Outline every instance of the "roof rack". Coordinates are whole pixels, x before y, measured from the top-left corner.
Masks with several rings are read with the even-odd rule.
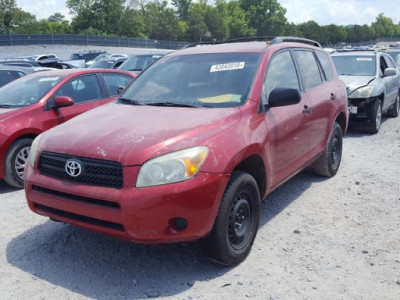
[[[321,48],[321,44],[319,42],[312,40],[303,38],[288,36],[275,37],[271,36],[258,36],[254,37],[245,37],[232,39],[221,41],[215,41],[197,42],[189,44],[183,47],[183,48],[187,48],[208,45],[222,44],[231,43],[243,42],[256,41],[265,41],[269,44],[276,44],[284,42],[295,42],[312,45],[313,46]]]
[[[294,42],[306,44],[321,48],[321,44],[319,42],[312,40],[304,38],[295,37],[289,36],[283,36],[279,37],[276,37],[270,41],[271,44],[275,44],[285,42]]]

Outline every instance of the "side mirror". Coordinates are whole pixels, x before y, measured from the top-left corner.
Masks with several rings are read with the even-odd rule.
[[[396,69],[394,68],[386,68],[384,71],[384,77],[392,76],[396,75]]]
[[[298,89],[285,87],[278,87],[274,89],[273,89],[270,94],[268,99],[268,103],[267,106],[270,107],[276,107],[292,105],[297,104],[301,101],[301,95]]]
[[[54,107],[55,109],[65,107],[72,106],[74,104],[74,100],[70,97],[66,96],[56,96],[54,99]]]

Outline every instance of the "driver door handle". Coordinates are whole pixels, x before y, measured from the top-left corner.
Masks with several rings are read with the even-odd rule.
[[[307,115],[308,114],[311,112],[312,108],[311,106],[304,105],[303,114]]]
[[[331,94],[330,99],[333,100],[337,99],[336,98],[336,94],[332,93]]]

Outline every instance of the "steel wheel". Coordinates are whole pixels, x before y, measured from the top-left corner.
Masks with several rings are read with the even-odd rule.
[[[236,249],[241,249],[244,244],[246,243],[250,236],[249,234],[252,230],[251,225],[251,211],[249,203],[247,199],[250,196],[242,192],[235,200],[232,205],[229,220],[228,227],[229,237],[229,241],[232,247]]]

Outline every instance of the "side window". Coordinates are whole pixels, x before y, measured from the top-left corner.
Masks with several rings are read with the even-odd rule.
[[[129,76],[125,75],[108,73],[103,73],[102,75],[103,77],[110,94],[110,96],[114,96],[118,95],[118,89],[120,86],[125,87],[132,80]]]
[[[26,74],[20,71],[17,71],[19,77],[22,77],[26,75]]]
[[[2,86],[14,80],[15,78],[15,77],[12,71],[4,70],[5,71],[0,71],[0,86]]]
[[[316,61],[312,51],[304,50],[296,50],[294,52],[295,58],[298,64],[300,71],[300,75],[305,89],[308,90],[321,83],[322,80],[318,65]]]
[[[75,103],[80,103],[103,98],[102,97],[100,87],[96,75],[88,75],[86,76],[82,76],[71,80],[64,84],[57,92],[54,96],[66,96],[70,97],[74,99]]]
[[[383,56],[388,68],[395,68],[395,64],[392,59],[392,58],[387,56]]]
[[[388,67],[382,55],[380,58],[380,67],[382,77],[384,73],[384,70]]]
[[[326,80],[329,81],[333,78],[333,72],[332,67],[330,62],[328,53],[320,51],[315,51],[316,53],[323,70],[323,71],[325,74]]]
[[[264,83],[264,89],[268,98],[269,95],[274,88],[281,87],[287,87],[299,89],[299,83],[294,63],[291,55],[289,51],[285,51],[277,54],[273,57],[269,63]]]

